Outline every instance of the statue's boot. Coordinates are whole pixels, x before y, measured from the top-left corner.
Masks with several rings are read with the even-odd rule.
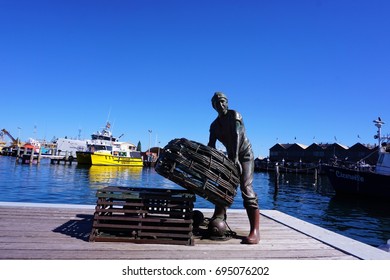
[[[227,208],[225,207],[216,205],[214,211],[214,213],[208,225],[208,231],[210,235],[210,239],[218,239],[223,240],[223,238],[225,238],[227,228],[226,219],[227,218],[226,213]]]
[[[242,240],[243,245],[244,244],[258,244],[260,240],[260,232],[259,228],[260,224],[260,216],[259,209],[249,208],[247,209],[246,209],[248,217],[250,224],[250,231],[249,235]]]
[[[216,205],[214,211],[214,215],[213,213],[212,219],[216,218],[220,218],[224,220],[226,220],[226,214],[227,208],[223,206]]]

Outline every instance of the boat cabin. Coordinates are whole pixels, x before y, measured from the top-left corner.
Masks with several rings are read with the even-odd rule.
[[[380,174],[389,175],[390,175],[390,145],[387,144],[387,142],[383,142],[380,148],[378,161],[376,167],[376,172]]]

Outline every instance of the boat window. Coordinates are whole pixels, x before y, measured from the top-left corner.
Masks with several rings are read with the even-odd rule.
[[[380,154],[378,161],[378,164],[382,164],[383,163],[384,155],[385,154]]]
[[[130,154],[131,157],[141,157],[141,153],[138,151],[131,151]]]
[[[111,146],[101,145],[94,145],[95,150],[103,150],[112,151],[112,147]]]

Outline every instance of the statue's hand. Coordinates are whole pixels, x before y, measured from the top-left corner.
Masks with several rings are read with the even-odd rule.
[[[236,159],[234,163],[235,163],[236,168],[237,168],[240,176],[242,173],[242,166],[238,159]]]

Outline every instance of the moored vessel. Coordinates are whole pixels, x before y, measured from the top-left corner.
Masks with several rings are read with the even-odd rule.
[[[378,139],[378,159],[376,165],[372,166],[359,162],[353,165],[345,165],[336,162],[330,165],[323,165],[324,170],[337,194],[338,195],[356,195],[364,197],[390,198],[390,146],[388,142],[390,137],[381,135],[381,128],[384,123],[379,117],[377,120],[374,120],[375,126],[378,128],[377,133],[374,138]]]
[[[87,151],[76,151],[78,165],[79,164],[90,165],[99,165],[122,166],[136,166],[143,167],[143,160],[140,152],[136,150],[136,146],[128,142],[118,141],[118,138],[114,137],[110,129],[110,124],[108,121],[106,125],[102,130],[91,135],[91,140],[87,140]]]

